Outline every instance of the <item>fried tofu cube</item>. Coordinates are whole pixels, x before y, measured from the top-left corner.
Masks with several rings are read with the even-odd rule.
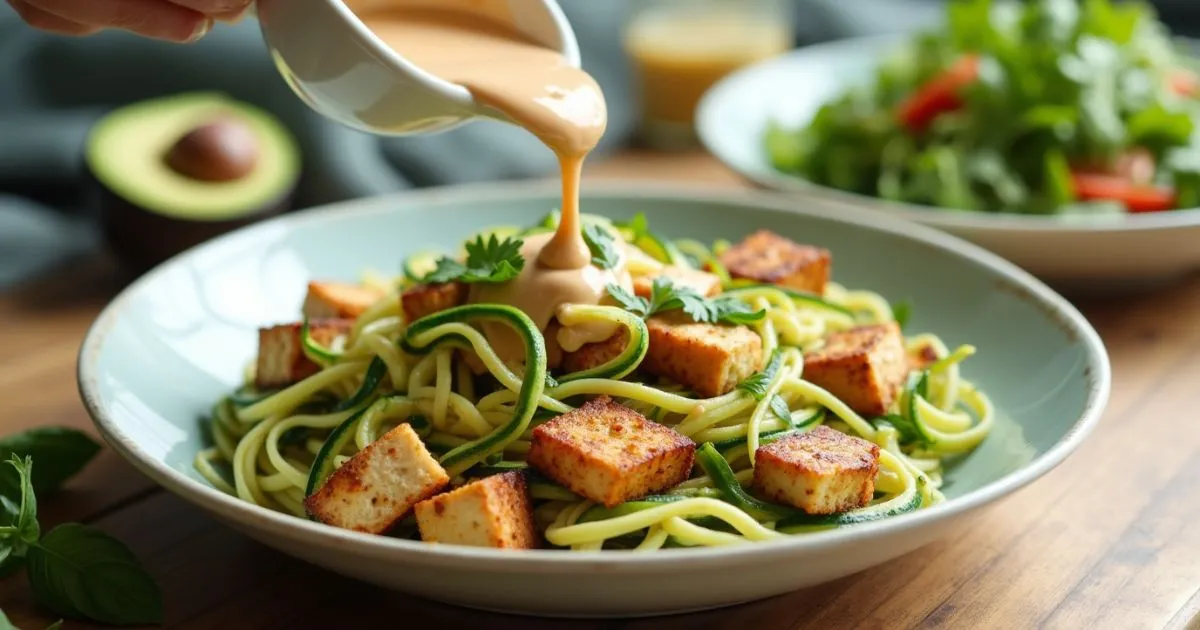
[[[563,354],[561,364],[564,373],[573,373],[597,367],[615,358],[625,350],[629,342],[629,333],[625,328],[621,328],[618,332],[604,341],[588,343],[573,352],[567,352]]]
[[[762,341],[758,334],[747,327],[694,322],[679,310],[652,317],[646,322],[649,333],[649,349],[640,367],[652,374],[670,379],[685,386],[701,397],[714,397],[731,391],[739,382],[760,369],[763,362]]]
[[[438,493],[450,482],[449,477],[409,424],[402,424],[388,432],[349,459],[333,473],[321,488],[305,500],[305,506],[312,516],[325,524],[366,533],[381,534],[387,531],[418,503]]]
[[[293,384],[316,373],[321,368],[304,354],[302,344],[302,323],[290,323],[259,329],[259,348],[256,362],[255,383],[258,389],[270,389]],[[321,319],[309,321],[310,337],[323,347],[330,347],[338,337],[349,333],[353,324],[352,320],[336,319]]]
[[[512,471],[471,482],[456,489],[418,503],[414,509],[422,540],[428,542],[512,549],[529,549],[538,547],[538,535],[534,522],[532,504],[524,474],[518,471]]]
[[[610,507],[650,494],[670,489],[688,478],[694,461],[695,445],[690,439],[663,425],[650,421],[635,411],[617,403],[607,396],[601,396],[534,429],[527,459],[530,465],[542,474],[587,499]]]
[[[308,284],[308,290],[302,310],[304,316],[310,319],[321,318],[340,318],[355,319],[385,296],[377,290],[359,285],[337,282],[313,281]]]
[[[712,297],[720,293],[722,288],[720,278],[714,274],[705,271],[672,265],[663,267],[659,274],[638,276],[633,279],[633,287],[636,295],[646,298],[651,296],[653,281],[658,277],[664,277],[670,280],[677,286],[683,286],[693,289],[702,296]]]
[[[733,278],[750,280],[761,283],[773,284],[822,295],[830,276],[831,255],[828,250],[813,246],[799,244],[767,230],[759,230],[722,253],[719,259]]]
[[[456,282],[433,284],[419,284],[403,291],[401,298],[402,308],[407,322],[411,322],[426,316],[464,304],[468,296],[468,290],[465,284]]]
[[[829,334],[825,339],[823,345],[805,354],[804,378],[830,392],[860,414],[871,416],[884,415],[893,404],[908,374],[909,366],[903,338],[898,325],[893,322],[883,324],[863,326]]]
[[[822,425],[807,432],[789,436],[756,449],[753,488],[763,499],[793,506],[813,515],[835,514],[867,505],[872,498],[879,465],[879,446],[864,439],[846,434]]]

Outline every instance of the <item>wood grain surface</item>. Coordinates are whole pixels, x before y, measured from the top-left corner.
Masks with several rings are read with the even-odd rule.
[[[1114,366],[1113,396],[1104,421],[1076,454],[1046,477],[964,522],[957,534],[889,563],[825,585],[755,603],[704,613],[649,619],[568,622],[474,612],[393,593],[324,572],[269,549],[227,529],[187,503],[159,489],[107,450],[61,493],[41,503],[44,526],[67,520],[89,522],[123,539],[139,555],[165,591],[167,627],[204,629],[423,627],[632,629],[721,628],[1055,628],[1074,629],[1195,628],[1200,608],[1200,362],[1200,278],[1156,293],[1078,303],[1108,345]],[[86,328],[117,287],[110,264],[97,257],[0,299],[0,435],[37,425],[64,425],[93,430],[75,389],[76,352]],[[587,177],[680,180],[736,187],[744,184],[705,154],[667,156],[628,152],[589,168]],[[0,608],[23,630],[42,629],[56,618],[33,605],[23,575],[0,581]],[[65,628],[92,627],[72,620]]]

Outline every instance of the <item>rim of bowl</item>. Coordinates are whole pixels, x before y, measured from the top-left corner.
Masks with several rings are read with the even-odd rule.
[[[425,204],[479,203],[552,197],[560,192],[556,181],[484,183],[426,189],[347,201],[308,209],[262,221],[187,250],[151,270],[121,291],[102,311],[84,337],[79,354],[77,376],[81,399],[101,434],[116,451],[159,485],[207,510],[271,534],[319,547],[340,546],[376,554],[380,559],[411,564],[482,568],[481,563],[503,563],[505,569],[572,572],[584,569],[648,572],[731,565],[766,556],[835,546],[890,533],[902,533],[929,523],[962,515],[1020,489],[1056,467],[1081,444],[1098,423],[1107,404],[1111,386],[1111,369],[1107,352],[1097,332],[1067,300],[1020,268],[962,239],[922,226],[856,208],[831,217],[814,210],[796,210],[786,197],[762,192],[610,180],[585,186],[584,197],[731,203],[783,214],[796,214],[902,236],[950,253],[987,269],[1031,299],[1070,330],[1086,350],[1089,387],[1081,414],[1058,441],[1019,470],[993,480],[964,496],[918,511],[847,528],[817,532],[764,543],[710,548],[666,550],[653,554],[626,554],[607,552],[570,552],[543,549],[518,552],[464,546],[438,545],[343,530],[248,503],[193,478],[145,452],[101,401],[97,363],[108,333],[136,295],[170,267],[225,242],[262,232],[348,217],[388,213]]]
[[[1160,230],[1200,226],[1200,207],[1155,213],[1122,214],[1115,219],[1096,220],[1070,215],[1034,215],[951,210],[934,206],[892,201],[817,184],[801,177],[776,171],[765,158],[766,171],[762,172],[746,167],[729,158],[723,147],[731,144],[722,140],[723,135],[714,131],[718,126],[714,119],[725,107],[726,96],[757,75],[788,67],[812,56],[838,54],[859,56],[862,49],[879,50],[890,44],[899,46],[909,38],[909,34],[882,34],[841,39],[807,46],[746,66],[724,77],[704,93],[696,108],[697,135],[706,149],[725,166],[756,185],[785,194],[816,197],[826,201],[868,209],[939,228],[968,228],[1025,232],[1115,232]],[[1179,41],[1187,42],[1200,49],[1200,40],[1177,37]],[[853,85],[847,81],[842,88]]]

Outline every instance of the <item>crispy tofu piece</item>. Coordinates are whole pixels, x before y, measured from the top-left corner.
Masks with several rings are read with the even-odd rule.
[[[669,428],[649,420],[633,410],[618,404],[606,396],[601,396],[534,429],[527,459],[530,465],[544,475],[580,495],[609,507],[640,497],[672,488],[688,478],[694,461],[695,445],[691,440]]]
[[[721,254],[720,260],[733,278],[752,280],[761,283],[774,284],[822,295],[830,275],[831,255],[828,250],[813,246],[799,244],[769,231],[759,230]]]
[[[307,358],[302,349],[302,323],[290,323],[259,329],[259,346],[256,364],[255,383],[258,389],[269,389],[293,384],[319,371],[319,366]],[[309,321],[310,334],[313,340],[322,346],[329,347],[337,337],[350,333],[353,321],[343,319],[318,319]]]
[[[411,322],[426,316],[464,304],[467,300],[468,290],[465,284],[455,282],[435,284],[420,284],[407,289],[402,293],[401,302],[406,321]]]
[[[447,473],[429,452],[410,425],[402,424],[385,434],[349,459],[333,473],[321,488],[305,500],[305,506],[312,516],[323,523],[346,529],[381,535],[388,530],[417,504],[441,491],[450,481]]]
[[[860,414],[872,416],[885,414],[897,397],[909,370],[908,358],[899,326],[893,322],[883,324],[862,326],[830,334],[826,337],[823,345],[805,354],[804,378],[830,392]]]
[[[585,344],[575,351],[563,353],[561,365],[563,372],[568,374],[593,368],[612,360],[623,352],[629,343],[629,333],[623,326],[619,331],[607,340]]]
[[[633,287],[636,295],[647,298],[651,295],[653,281],[660,276],[670,279],[675,285],[688,287],[694,289],[701,295],[708,297],[715,296],[721,292],[720,278],[714,274],[705,271],[676,266],[665,266],[659,274],[638,276],[633,279]]]
[[[321,318],[340,318],[355,319],[385,296],[377,290],[359,285],[337,282],[313,281],[308,284],[308,290],[302,310],[304,316],[310,319]]]
[[[422,540],[428,542],[513,549],[530,549],[538,546],[538,534],[534,523],[532,504],[524,474],[517,470],[471,482],[456,489],[418,503],[414,509]]]
[[[649,333],[649,349],[640,367],[648,372],[680,383],[702,397],[714,397],[731,391],[737,383],[759,370],[762,364],[762,341],[758,334],[747,327],[694,322],[679,310],[652,317],[646,322]]]
[[[864,439],[846,434],[822,425],[808,432],[792,435],[758,448],[755,459],[753,488],[764,499],[796,507],[810,514],[834,514],[867,505],[872,498],[879,465],[879,446]]]

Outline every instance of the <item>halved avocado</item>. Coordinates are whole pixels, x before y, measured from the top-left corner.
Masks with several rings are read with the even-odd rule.
[[[116,255],[139,271],[148,269],[178,252],[230,230],[288,209],[300,172],[300,158],[294,137],[273,116],[258,108],[215,93],[188,93],[141,102],[112,111],[95,125],[86,145],[86,164],[99,189],[102,221],[107,238]]]

